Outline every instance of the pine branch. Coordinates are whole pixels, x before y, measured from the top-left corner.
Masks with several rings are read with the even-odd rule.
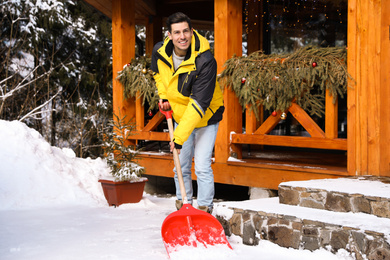
[[[156,87],[155,82],[152,75],[152,71],[149,69],[151,64],[151,58],[147,56],[143,56],[133,59],[130,64],[125,65],[123,70],[118,73],[117,81],[118,79],[123,87],[123,93],[125,98],[142,98],[142,105],[145,105],[146,101],[149,105],[149,111],[157,108],[159,98]]]

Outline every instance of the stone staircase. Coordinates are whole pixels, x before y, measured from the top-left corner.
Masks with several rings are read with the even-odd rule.
[[[290,182],[280,183],[279,188],[279,197],[236,202],[220,202],[215,207],[214,214],[224,227],[227,236],[233,235],[241,236],[245,245],[257,245],[260,239],[268,240],[283,247],[299,249],[315,250],[324,248],[335,253],[342,248],[347,251],[356,259],[390,259],[390,178],[386,177],[361,176],[354,178],[347,178]]]

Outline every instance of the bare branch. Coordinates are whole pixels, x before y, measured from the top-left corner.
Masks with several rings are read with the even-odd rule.
[[[55,68],[52,68],[46,72],[42,74],[28,82],[24,84],[22,84],[28,77],[30,75],[40,67],[40,65],[39,65],[25,77],[24,78],[17,86],[5,94],[0,95],[0,98],[4,101],[8,98],[13,95],[13,93],[20,90],[43,77],[50,74],[54,69]],[[1,88],[1,93],[3,93],[3,85]],[[7,79],[11,78],[12,77],[17,74],[14,74],[8,78]],[[4,80],[0,83],[1,84]],[[4,86],[5,88],[5,85]]]
[[[32,110],[20,119],[19,120],[20,122],[33,115],[34,114],[38,114],[34,112],[40,109],[48,104],[57,96],[62,92],[62,88],[59,88],[58,92],[48,100],[44,103],[37,107]]]

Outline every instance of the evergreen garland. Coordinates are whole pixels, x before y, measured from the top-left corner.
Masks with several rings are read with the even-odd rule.
[[[311,115],[316,115],[321,117],[324,113],[325,92],[328,88],[333,98],[334,103],[339,95],[342,99],[347,90],[348,80],[352,77],[348,74],[346,65],[347,53],[345,47],[330,47],[324,48],[308,46],[289,54],[274,54],[268,55],[259,51],[253,53],[246,57],[240,57],[234,56],[225,62],[225,67],[218,79],[221,87],[227,85],[235,92],[243,108],[249,107],[259,120],[258,109],[252,109],[264,105],[265,109],[272,111],[286,111],[294,101]],[[119,72],[117,78],[123,86],[125,98],[136,97],[138,92],[143,102],[147,101],[150,106],[149,111],[157,108],[159,98],[154,79],[150,70],[151,58],[147,56],[143,56],[134,59]]]
[[[345,47],[334,47],[322,48],[309,46],[300,49],[293,53],[289,54],[277,54],[267,55],[260,52],[255,52],[246,57],[239,57],[235,56],[226,61],[224,70],[219,77],[219,81],[222,86],[228,85],[235,93],[239,99],[240,103],[244,109],[248,105],[259,120],[258,109],[252,109],[257,108],[261,105],[264,105],[265,109],[272,111],[284,111],[290,107],[293,101],[311,114],[321,117],[324,113],[324,108],[325,90],[329,89],[335,103],[337,96],[343,97],[347,89],[347,81],[350,77],[347,71],[346,60],[347,62],[347,53]]]
[[[125,98],[142,98],[142,105],[144,106],[146,101],[149,105],[149,111],[156,109],[158,104],[159,98],[156,85],[152,75],[152,71],[149,69],[151,64],[151,58],[148,56],[141,56],[131,60],[129,64],[125,65],[122,71],[118,72],[117,80],[119,80],[123,87],[123,93]]]

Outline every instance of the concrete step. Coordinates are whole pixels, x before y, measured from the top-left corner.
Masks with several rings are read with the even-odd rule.
[[[319,180],[301,181],[287,182],[279,184],[279,195],[280,203],[285,204],[311,208],[321,209],[338,212],[360,212],[374,215],[380,217],[390,218],[390,177],[366,176],[359,176],[361,177]]]
[[[279,203],[279,198],[272,198],[235,202],[224,202],[216,203],[213,213],[222,224],[228,236],[235,235],[242,237],[244,244],[251,245],[256,245],[260,239],[268,240],[281,246],[289,248],[315,250],[322,248],[329,250],[335,253],[339,250],[343,249],[349,252],[357,259],[390,259],[390,219],[363,213],[338,212],[288,205]]]

